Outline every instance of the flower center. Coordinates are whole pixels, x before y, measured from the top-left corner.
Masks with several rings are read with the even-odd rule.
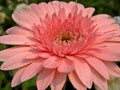
[[[68,41],[73,41],[74,40],[73,36],[68,33],[62,33],[60,41],[61,39],[62,42],[66,41],[64,42],[68,43]]]

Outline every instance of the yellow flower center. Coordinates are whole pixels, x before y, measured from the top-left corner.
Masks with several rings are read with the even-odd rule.
[[[75,39],[68,33],[62,33],[61,39],[62,43],[64,41],[68,43],[68,41],[73,41]]]

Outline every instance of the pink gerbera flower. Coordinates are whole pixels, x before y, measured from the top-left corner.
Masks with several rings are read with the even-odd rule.
[[[86,8],[81,4],[73,2],[65,3],[67,2],[51,1],[53,2],[36,4],[31,4],[28,10],[23,10],[15,13],[11,16],[18,25],[7,30],[8,35],[0,36],[0,43],[12,45],[17,45],[13,47],[0,52],[0,59],[4,62],[1,67],[2,70],[7,70],[18,69],[12,81],[12,88],[23,82],[31,78],[37,74],[38,76],[36,81],[38,90],[45,90],[50,84],[51,90],[62,90],[66,80],[67,76],[74,87],[78,90],[86,90],[87,88],[91,88],[93,82],[102,90],[108,90],[107,81],[110,75],[120,76],[120,68],[113,61],[120,61],[120,26],[116,25],[114,19],[110,18],[110,16],[103,14],[92,16],[93,12],[94,12],[94,8]]]

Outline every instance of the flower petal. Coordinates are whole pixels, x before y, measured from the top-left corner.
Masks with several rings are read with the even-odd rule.
[[[26,56],[34,54],[32,52],[26,51],[26,52],[15,55],[11,57],[6,60],[5,61],[2,65],[1,68],[3,70],[9,70],[19,68],[29,64],[32,62],[33,62],[33,60],[27,59],[25,59]]]
[[[105,26],[111,25],[111,26],[113,25],[113,26],[116,26],[114,23],[116,23],[116,21],[113,18],[107,18],[107,17],[103,19],[100,20],[95,22],[97,22],[97,27],[101,27],[101,28]],[[118,25],[117,25],[117,28],[118,28]],[[104,31],[102,33],[107,31]],[[101,31],[99,31],[100,33]],[[99,21],[101,21],[99,22]],[[111,24],[113,24],[111,25]],[[104,23],[103,22],[104,22]],[[116,30],[117,30],[117,29]]]
[[[109,15],[105,14],[98,14],[100,15],[96,15],[92,17],[93,22],[94,21],[98,21],[98,23],[100,19],[101,20],[111,17]]]
[[[32,47],[24,46],[14,46],[14,47],[0,51],[0,61],[5,61],[6,59],[7,58],[8,58],[16,54],[17,53],[25,52],[33,49],[30,48]]]
[[[67,74],[57,72],[56,71],[55,76],[51,84],[51,90],[62,90],[63,87],[65,83],[67,76]]]
[[[72,61],[68,60],[63,58],[60,62],[60,64],[57,70],[58,70],[58,72],[64,73],[68,73],[74,70],[74,65]]]
[[[60,63],[60,59],[59,61],[58,58],[54,56],[52,57],[51,57],[47,59],[43,62],[43,67],[51,69],[58,67]]]
[[[34,37],[33,32],[28,30],[28,29],[22,27],[16,26],[14,27],[13,27],[7,30],[6,32],[11,35],[21,35],[30,37]]]
[[[39,53],[34,53],[34,54],[30,56],[26,56],[25,59],[35,59],[40,58],[38,54]]]
[[[0,43],[5,44],[19,45],[35,45],[34,40],[34,39],[26,36],[14,35],[3,35],[5,36],[0,36]]]
[[[106,27],[104,26],[99,27],[101,26],[99,26],[98,32],[101,33],[109,32],[115,30],[120,29],[120,26],[116,24],[114,24],[108,25],[110,24],[106,25]],[[104,22],[104,21],[103,20],[103,22]],[[98,23],[98,25],[99,25],[99,24]],[[96,28],[97,28],[97,27],[96,26]]]
[[[92,78],[94,83],[102,90],[108,90],[107,80],[100,76],[95,70],[91,69],[93,74],[93,78]],[[103,70],[104,72],[104,69]]]
[[[17,74],[15,74],[11,84],[12,87],[14,87],[20,84],[21,82],[21,77],[23,74],[23,72],[26,67],[22,68],[15,73]]]
[[[87,89],[86,86],[83,85],[83,84],[79,79],[75,72],[73,71],[74,72],[70,72],[68,75],[70,81],[74,87],[78,90],[86,90]]]
[[[55,71],[53,70],[47,69],[43,69],[38,75],[37,82],[37,86],[38,90],[44,90],[49,86],[52,81],[54,77]]]
[[[53,13],[55,13],[55,11],[51,4],[53,2],[49,2],[48,4],[44,2],[40,3],[39,5],[35,4],[31,4],[30,6],[30,10],[32,10],[36,15],[38,17],[41,19],[44,19],[47,13],[48,14],[50,15],[48,16],[52,16]],[[57,6],[57,8],[58,8],[58,7]]]
[[[50,53],[44,52],[39,52],[39,57],[44,58],[50,58],[52,55]]]
[[[96,58],[92,58],[94,57],[90,58],[87,58],[86,60],[91,66],[92,67],[101,75],[102,75],[102,77],[106,78],[104,79],[109,79],[109,75],[108,70],[104,63]]]
[[[46,14],[47,13],[43,13],[41,10],[43,9],[39,7],[40,6],[36,4],[32,4],[31,3],[30,8],[37,16],[37,17],[42,18],[44,18]],[[43,4],[43,3],[42,2],[42,4]],[[44,12],[45,12],[45,11],[44,10]]]
[[[91,55],[91,56],[99,58],[103,61],[120,61],[120,57],[119,57],[115,55],[112,54],[114,53],[106,51],[102,52],[104,51],[100,52],[96,50],[97,51],[91,51],[87,53]]]
[[[70,5],[65,2],[61,2],[60,6],[61,4],[61,9],[65,10],[63,11],[64,15],[64,19],[66,17],[67,18],[70,12],[70,8],[72,7],[68,6]]]
[[[95,10],[94,8],[89,8],[91,7],[87,8],[86,7],[85,12],[86,16],[91,17],[93,14]]]
[[[113,37],[115,37],[115,33],[114,32],[112,33],[107,33],[97,36],[98,37],[94,40],[93,44],[100,44],[108,41]]]
[[[114,25],[115,21],[112,17],[111,19],[110,16],[103,14],[99,15],[96,15],[92,17],[93,22],[93,25],[97,25],[96,26],[95,28],[97,29],[97,32],[102,33],[108,32],[114,30],[116,30],[120,28],[119,25],[115,24]]]
[[[120,61],[120,53],[119,48],[120,50],[120,44],[118,43],[114,43],[110,42],[112,43],[104,43],[96,45],[94,45],[90,48],[91,49],[87,51],[87,54],[90,54],[91,56],[99,58],[103,61]]]
[[[77,4],[78,8],[78,15],[80,12],[84,12],[85,11],[85,7],[81,4],[79,3]],[[83,15],[82,14],[82,16],[83,16]]]
[[[56,13],[57,14],[58,13],[60,8],[60,4],[59,1],[54,1],[50,3],[53,8],[55,14]]]
[[[120,77],[120,70],[119,65],[118,67],[115,63],[111,62],[105,62],[105,64],[107,67],[110,74],[110,75],[114,75],[115,76]]]
[[[40,72],[40,71],[42,68],[42,62],[39,60],[37,60],[28,66],[26,68],[23,73],[21,77],[21,81],[23,82],[30,79],[34,76],[39,72]]]
[[[116,42],[120,42],[120,37],[113,37],[109,40],[107,41]]]
[[[92,84],[92,75],[89,65],[83,60],[78,58],[78,61],[77,58],[75,62],[74,60],[75,67],[75,71],[79,78],[82,82],[83,84],[89,88],[91,88]]]
[[[33,30],[34,25],[36,25],[40,24],[40,20],[39,19],[35,14],[35,13],[29,10],[22,10],[17,12],[13,14],[12,13],[12,17],[15,22],[21,26],[29,29],[29,30]]]

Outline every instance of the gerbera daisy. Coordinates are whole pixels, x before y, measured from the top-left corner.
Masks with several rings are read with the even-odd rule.
[[[1,67],[2,70],[9,70],[18,69],[12,81],[12,88],[23,82],[37,75],[38,75],[36,82],[38,90],[45,90],[50,84],[51,90],[62,90],[63,87],[66,81],[67,76],[75,89],[80,90],[85,90],[91,87],[94,82],[102,90],[108,90],[107,80],[108,80],[110,75],[120,76],[120,68],[113,61],[120,61],[120,26],[116,24],[114,19],[112,19],[109,15],[103,14],[92,16],[95,9],[90,7],[86,8],[81,4],[74,2],[68,2],[70,3],[55,1],[51,1],[53,2],[45,3],[43,2],[39,4],[31,4],[28,10],[22,10],[17,12],[12,15],[13,20],[19,25],[11,28],[7,30],[8,35],[0,36],[0,43],[4,44],[15,45],[14,47],[4,50],[0,52],[0,58],[3,63]]]

